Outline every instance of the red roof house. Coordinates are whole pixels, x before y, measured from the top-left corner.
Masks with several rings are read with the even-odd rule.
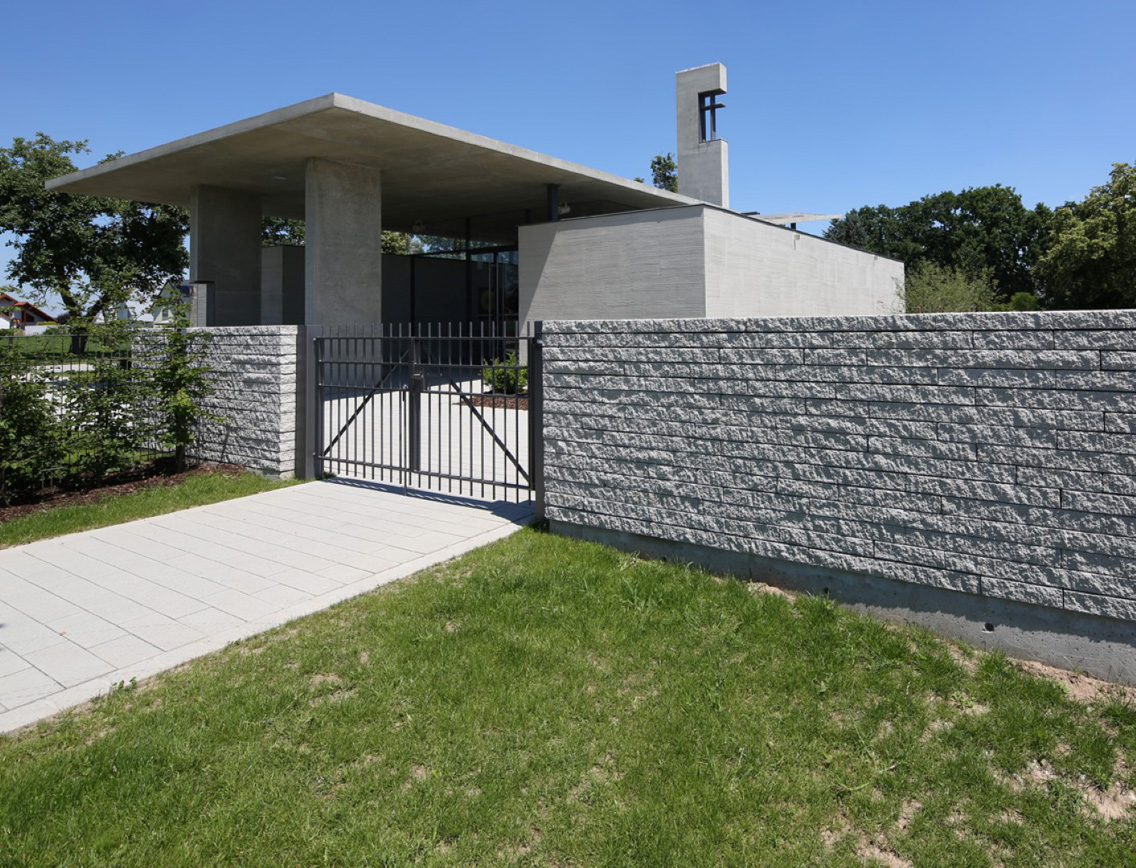
[[[56,322],[55,318],[28,302],[20,300],[4,292],[0,292],[0,319],[6,322],[7,326],[23,329],[29,326],[48,324],[52,324]]]

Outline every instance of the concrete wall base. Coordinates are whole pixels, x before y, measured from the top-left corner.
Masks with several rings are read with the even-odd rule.
[[[603,544],[657,558],[693,564],[748,580],[755,580],[792,591],[828,596],[856,611],[906,625],[919,625],[945,637],[961,639],[982,650],[1003,650],[1008,656],[1044,663],[1121,684],[1136,685],[1136,623],[975,595],[850,572],[814,567],[784,561],[554,520],[549,523],[553,533]]]

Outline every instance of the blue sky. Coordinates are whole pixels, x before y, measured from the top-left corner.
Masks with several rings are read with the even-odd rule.
[[[1111,163],[1136,161],[1136,2],[1009,2],[766,2],[618,2],[334,2],[66,2],[14,4],[4,14],[0,142],[42,131],[56,138],[90,139],[89,164],[110,151],[134,151],[328,92],[340,92],[624,176],[647,175],[651,156],[674,149],[674,71],[718,60],[728,66],[729,88],[718,130],[730,143],[731,205],[738,210],[840,212],[867,204],[897,205],[942,190],[999,183],[1016,187],[1028,206],[1078,199],[1106,179]]]

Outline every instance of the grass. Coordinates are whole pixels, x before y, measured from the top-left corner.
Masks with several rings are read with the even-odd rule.
[[[52,508],[0,522],[0,548],[52,537],[121,523],[262,492],[294,483],[269,479],[249,471],[238,474],[214,472],[189,474],[184,480],[172,485],[158,484],[125,494],[108,494],[93,503]]]
[[[68,713],[0,743],[0,863],[51,865],[452,865],[457,864],[638,865],[1130,865],[1136,848],[1136,819],[1125,798],[1136,756],[1136,709],[1119,691],[1090,705],[1074,702],[1059,683],[1030,676],[1003,657],[954,648],[928,634],[856,616],[820,597],[793,600],[699,572],[529,530],[455,561],[230,648],[138,687],[125,686],[83,711]]]
[[[129,353],[131,348],[129,336],[103,334],[97,326],[89,335],[83,353],[70,353],[72,332],[62,332],[33,335],[18,333],[0,334],[0,355],[37,357],[46,360],[69,364],[89,361],[108,355],[116,356]]]

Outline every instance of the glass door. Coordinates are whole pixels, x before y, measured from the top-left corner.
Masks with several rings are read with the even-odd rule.
[[[515,348],[515,340],[518,332],[519,292],[518,252],[516,248],[494,248],[472,250],[470,257],[472,299],[475,318],[475,327],[506,339],[509,348]]]

